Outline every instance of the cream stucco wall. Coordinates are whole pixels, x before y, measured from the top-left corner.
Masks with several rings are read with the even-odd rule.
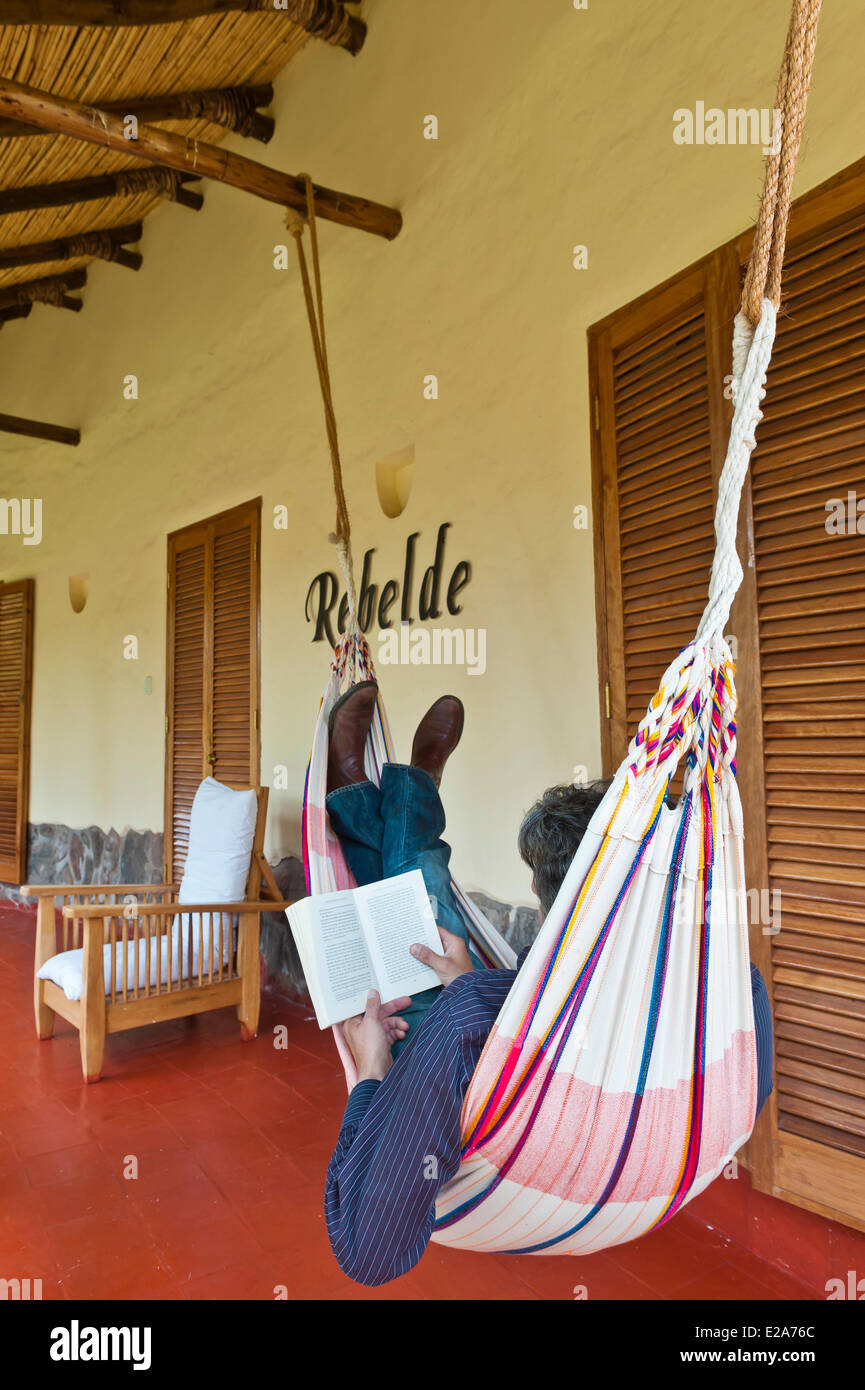
[[[445,688],[463,696],[468,712],[464,743],[444,782],[456,865],[466,882],[514,901],[529,901],[529,881],[513,846],[520,813],[546,785],[569,777],[576,763],[600,771],[591,532],[573,529],[573,507],[590,501],[586,326],[746,227],[756,210],[762,166],[759,148],[674,145],[672,111],[688,105],[771,106],[789,0],[590,2],[583,12],[566,0],[368,0],[369,40],[357,60],[312,42],[276,83],[276,136],[266,150],[232,139],[232,147],[273,164],[402,208],[406,227],[394,244],[326,224],[321,228],[331,361],[358,553],[374,545],[377,581],[399,573],[406,535],[419,530],[418,571],[430,562],[437,524],[449,520],[448,566],[465,557],[474,565],[461,620],[487,630],[487,673],[478,677],[434,667],[381,668],[398,745],[406,750],[417,715]],[[31,820],[158,828],[162,821],[166,532],[262,494],[262,779],[287,764],[292,790],[272,793],[270,856],[297,848],[302,774],[328,654],[312,644],[302,605],[311,576],[331,564],[332,508],[319,402],[296,274],[273,269],[273,245],[285,239],[278,208],[213,184],[200,215],[165,206],[146,225],[140,274],[95,264],[80,317],[43,308],[0,333],[1,409],[81,426],[84,440],[76,451],[0,435],[0,495],[44,498],[44,540],[37,548],[0,536],[0,577],[37,577]],[[798,192],[813,186],[865,153],[865,10],[859,0],[833,0],[825,8]],[[385,519],[376,500],[375,461],[411,443],[415,449],[414,491],[401,518]],[[67,601],[68,576],[90,571],[90,602],[77,617]],[[122,660],[122,637],[139,636],[140,661]],[[139,401],[122,400],[124,374],[140,377]],[[272,529],[273,507],[289,506],[289,532]],[[573,244],[588,245],[589,269],[571,267]],[[425,374],[439,376],[439,400],[423,399]],[[423,139],[425,115],[439,117],[439,140]]]

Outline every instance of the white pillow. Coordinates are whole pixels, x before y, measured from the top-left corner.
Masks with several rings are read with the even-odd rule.
[[[82,996],[83,956],[83,949],[75,949],[57,954],[44,963],[37,972],[37,978],[51,981],[61,988],[69,1000],[80,1000]],[[109,961],[105,960],[105,966],[110,968]]]
[[[44,963],[37,973],[39,979],[50,980],[63,990],[67,998],[74,1001],[81,1000],[83,989],[83,947],[58,953]],[[166,985],[168,978],[169,941],[171,945],[171,982],[177,981],[177,943],[178,919],[176,919],[169,939],[164,937],[161,950],[160,985]],[[123,970],[123,945],[119,941],[116,945],[115,983],[118,994],[122,990]],[[135,984],[135,960],[131,942],[127,949],[127,989],[131,994]],[[106,983],[105,992],[110,994],[111,946],[109,942],[103,949],[103,970]],[[138,955],[138,987],[144,989],[146,960],[144,944],[140,941]],[[156,984],[156,946],[151,943],[150,987]],[[209,964],[208,955],[209,934],[205,926],[205,963]],[[187,978],[187,957],[185,950],[181,964],[183,977]],[[194,951],[193,974],[197,969],[197,951]],[[184,932],[184,947],[187,936]],[[218,942],[218,934],[213,938]]]
[[[177,902],[198,903],[242,901],[245,897],[257,817],[257,796],[254,789],[239,791],[208,777],[199,786],[191,808],[188,852]],[[180,947],[182,977],[186,978],[188,971],[190,929],[192,934],[192,974],[198,972],[200,935],[203,970],[209,966],[211,931],[213,936],[214,965],[218,965],[220,921],[223,935],[222,961],[227,964],[232,950],[232,918],[210,915],[192,919],[186,914],[175,919],[172,930],[172,960],[175,979],[179,931],[183,934]]]
[[[254,788],[238,792],[208,776],[198,787],[191,810],[188,852],[178,896],[178,902],[227,902],[244,900],[249,871],[257,814],[257,796]]]

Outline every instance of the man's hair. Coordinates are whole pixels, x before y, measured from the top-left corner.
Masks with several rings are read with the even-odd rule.
[[[596,781],[584,786],[567,784],[549,788],[527,813],[520,828],[518,840],[519,851],[524,861],[533,871],[536,890],[544,916],[549,911],[577,849],[593,815],[610,785],[609,781]]]

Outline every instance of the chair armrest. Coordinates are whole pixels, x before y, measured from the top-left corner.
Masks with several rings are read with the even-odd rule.
[[[260,901],[250,901],[211,903],[140,903],[138,912],[124,912],[124,904],[102,905],[94,904],[65,905],[61,911],[66,919],[99,918],[155,914],[161,912],[166,915],[182,915],[230,913],[260,913],[283,909],[296,900],[289,900],[284,902]]]
[[[23,884],[18,890],[22,896],[36,898],[51,897],[92,893],[113,894],[158,893],[177,892],[179,884],[101,884]]]

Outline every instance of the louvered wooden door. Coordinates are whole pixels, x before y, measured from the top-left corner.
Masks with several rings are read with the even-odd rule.
[[[165,854],[167,879],[179,880],[186,859],[191,804],[199,784],[208,774],[232,787],[259,785],[259,573],[260,499],[174,533],[168,540],[168,577]]]
[[[725,411],[723,372],[712,370],[718,350],[706,303],[714,303],[718,291],[715,271],[709,264],[680,277],[624,316],[615,316],[591,333],[591,350],[597,431],[595,485],[597,586],[605,764],[611,767],[620,762],[668,663],[692,639],[705,604],[714,547],[713,484]]]
[[[0,584],[0,882],[19,886],[26,876],[27,830],[29,786],[33,603],[34,585],[31,579]]]
[[[811,1196],[829,1211],[851,1212],[838,1172],[848,1173],[849,1155],[858,1158],[860,1194],[851,1211],[865,1223],[865,624],[865,516],[859,529],[858,501],[865,498],[865,209],[790,242],[785,265],[783,306],[768,383],[765,411],[752,464],[753,526],[763,723],[766,881],[781,927],[768,938],[776,1035],[777,1186]]]

